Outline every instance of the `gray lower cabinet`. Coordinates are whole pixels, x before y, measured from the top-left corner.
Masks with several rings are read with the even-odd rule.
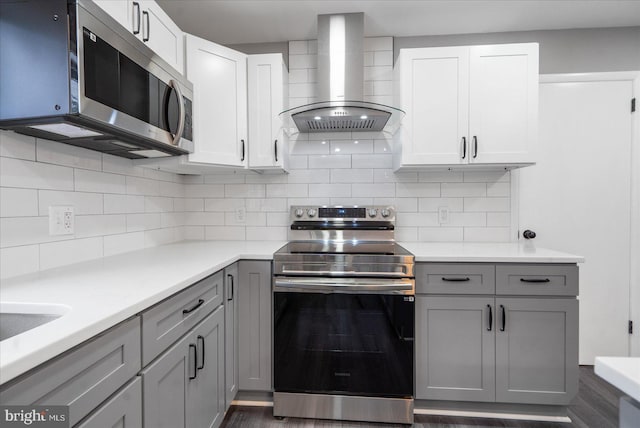
[[[236,395],[238,390],[239,371],[238,370],[238,304],[237,306],[238,262],[224,269],[225,293],[224,307],[225,313],[225,408],[228,409]]]
[[[140,377],[135,377],[133,380],[108,400],[82,422],[75,427],[78,428],[104,428],[109,427],[116,428],[137,428],[142,427],[142,382]]]
[[[4,405],[62,405],[69,406],[69,425],[73,426],[90,413],[138,373],[141,367],[140,334],[140,318],[136,317],[122,323],[18,378],[2,386],[0,390],[0,402]]]
[[[417,368],[416,377],[416,399],[480,401],[495,402],[495,339],[493,321],[490,317],[494,301],[493,297],[460,297],[416,296],[416,348],[415,352]]]
[[[183,428],[218,427],[222,421],[224,413],[224,309],[221,305],[217,310],[208,316],[182,339],[172,346],[156,360],[142,371],[144,426],[148,428]]]
[[[272,391],[272,310],[271,275],[271,261],[244,261],[239,262],[238,306],[239,316],[238,334],[239,338],[239,352],[238,356],[239,372],[239,390]]]
[[[498,330],[496,334],[496,401],[501,402],[541,404],[557,404],[568,405],[577,392],[578,376],[578,301],[573,299],[513,298],[496,298],[496,309],[498,313]]]

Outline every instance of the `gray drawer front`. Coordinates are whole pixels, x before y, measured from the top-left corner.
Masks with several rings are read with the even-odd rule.
[[[448,264],[420,263],[416,265],[416,293],[421,294],[493,294],[495,291],[495,269],[493,264],[464,264],[452,263]]]
[[[142,427],[142,382],[140,377],[136,377],[133,381],[112,397],[98,409],[75,428],[105,428],[109,427],[128,428],[138,428]]]
[[[77,423],[140,371],[141,367],[140,352],[140,321],[137,317],[121,324],[57,358],[30,372],[25,376],[3,388],[0,392],[0,400],[3,404],[28,405],[64,405],[69,406],[70,427]]]
[[[202,280],[190,287],[180,292],[150,309],[142,313],[142,354],[143,366],[147,365],[157,356],[191,329],[223,302],[223,272],[221,271]],[[183,311],[192,309],[198,305],[200,301],[204,302],[190,313],[183,313]]]
[[[538,295],[553,296],[578,296],[578,265],[545,264],[505,264],[496,266],[496,294],[505,295],[529,295],[534,296]]]

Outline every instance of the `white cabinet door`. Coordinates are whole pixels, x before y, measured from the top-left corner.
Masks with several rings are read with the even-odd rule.
[[[184,71],[184,48],[183,33],[179,28],[156,2],[152,0],[141,0],[141,30],[138,35],[152,50],[182,74]],[[136,24],[137,16],[134,16],[134,20],[133,24]],[[134,9],[133,14],[137,12]]]
[[[398,71],[400,108],[407,112],[402,125],[402,161],[403,165],[448,164],[456,164],[465,163],[469,153],[465,154],[464,140],[468,133],[468,94],[469,52],[466,46],[456,48],[431,48],[403,50],[398,61],[399,67]]]
[[[194,135],[195,151],[188,157],[190,162],[244,167],[247,162],[247,107],[246,55],[192,35],[186,34],[186,76],[194,85]]]
[[[285,108],[285,97],[288,80],[288,73],[281,54],[264,54],[248,56],[249,142],[249,168],[256,169],[275,169],[286,170],[288,165],[288,146],[279,115]]]
[[[94,0],[94,2],[129,31],[133,32],[132,23],[132,8],[134,3],[138,9],[140,5],[136,2],[131,2],[131,0]],[[136,21],[139,30],[140,21]]]
[[[515,163],[532,162],[532,150],[537,137],[538,103],[538,44],[508,44],[504,45],[474,46],[470,48],[470,83],[469,130],[471,157],[470,163]]]

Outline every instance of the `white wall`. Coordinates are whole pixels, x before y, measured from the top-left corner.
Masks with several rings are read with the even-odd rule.
[[[183,203],[184,187],[181,176],[135,167],[129,160],[54,142],[21,135],[6,131],[0,131],[0,277],[4,278],[175,241],[183,239]],[[48,232],[48,207],[52,205],[73,205],[75,212],[75,235],[50,236]]]
[[[217,174],[187,178],[185,182],[185,236],[195,239],[287,240],[289,206],[296,204],[393,204],[398,210],[396,239],[408,241],[507,241],[511,238],[510,221],[510,172],[415,172],[394,174],[391,169],[392,158],[390,143],[382,133],[361,133],[301,134],[290,146],[291,172],[287,175],[264,176],[241,173]],[[391,103],[393,47],[392,37],[365,38],[365,96],[369,101]],[[316,41],[294,41],[289,43],[289,81],[290,107],[316,101]],[[449,207],[451,215],[449,224],[438,224],[437,209],[443,206]],[[236,208],[247,210],[245,224],[238,223],[235,218]]]

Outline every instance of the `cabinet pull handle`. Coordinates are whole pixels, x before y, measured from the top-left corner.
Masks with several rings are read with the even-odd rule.
[[[505,331],[506,321],[506,314],[505,309],[503,305],[500,305],[502,316],[502,325],[500,329],[500,331]]]
[[[232,301],[234,297],[234,276],[230,274],[228,274],[228,277],[230,281],[231,290],[230,297],[226,300],[228,301]]]
[[[442,277],[442,281],[455,282],[466,282],[470,281],[470,279],[469,277],[459,278],[454,278]]]
[[[278,162],[278,154],[277,145],[278,141],[277,138],[274,142],[274,149],[275,161]]]
[[[520,278],[521,283],[522,282],[529,283],[549,283],[551,279],[547,278]]]
[[[487,306],[489,311],[489,325],[487,329],[487,331],[492,331],[493,317],[492,310],[492,306],[488,304]]]
[[[474,146],[474,152],[473,157],[474,159],[477,158],[478,152],[478,143],[477,136],[473,136]]]
[[[140,4],[137,2],[133,2],[133,8],[137,10],[137,13],[133,12],[136,17],[137,30],[134,26],[133,32],[134,36],[140,33],[141,20],[140,15]]]
[[[466,137],[462,137],[462,159],[464,159],[466,158],[467,150],[467,146]]]
[[[191,308],[185,309],[182,310],[183,315],[188,314],[194,311],[204,304],[206,302],[202,299],[199,299],[197,303],[193,306]]]
[[[241,139],[242,149],[241,161],[244,162],[245,158],[245,140],[243,139]]]
[[[201,342],[202,354],[201,361],[201,365],[197,366],[197,370],[200,370],[204,368],[205,364],[205,340],[203,336],[198,334],[197,339],[199,345]],[[197,357],[196,359],[196,364],[197,362]]]
[[[193,367],[193,375],[189,374],[189,380],[194,380],[197,376],[197,348],[195,344],[189,344],[189,357],[191,360],[191,351],[193,348],[193,364],[188,364]]]
[[[143,34],[143,42],[145,42],[149,41],[150,37],[150,20],[148,11],[143,11],[142,13],[145,17],[146,15],[146,20],[147,26],[146,24],[147,30],[147,34],[145,38]]]

